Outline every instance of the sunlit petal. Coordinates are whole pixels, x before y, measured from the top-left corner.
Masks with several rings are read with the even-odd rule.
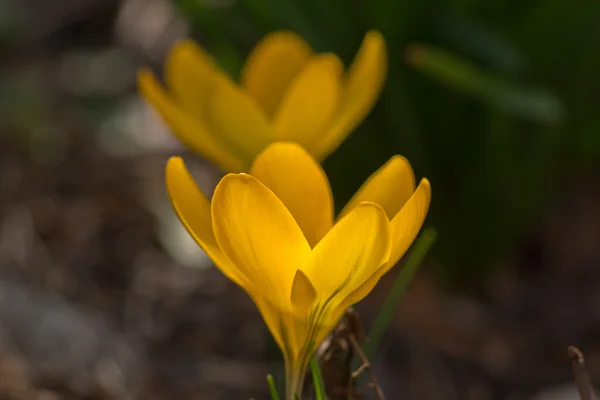
[[[194,239],[225,275],[237,284],[243,287],[247,286],[248,280],[222,253],[217,244],[212,227],[210,202],[199,189],[185,166],[184,161],[179,157],[171,157],[166,166],[166,184],[171,201],[176,212],[183,224]]]
[[[297,223],[281,201],[270,190],[254,177],[244,174],[229,174],[222,179],[215,189],[212,201],[212,219],[215,236],[221,250],[246,276],[251,277],[260,287],[261,295],[283,309],[291,307],[290,299],[291,287],[296,271],[305,264],[310,257],[310,247]]]
[[[390,230],[388,218],[381,207],[373,203],[361,203],[334,225],[332,229],[319,243],[313,251],[311,261],[304,270],[317,291],[319,301],[326,301],[333,297],[343,298],[366,280],[376,270],[388,260],[390,246]]]
[[[424,221],[429,207],[431,196],[431,187],[429,181],[423,178],[415,192],[402,208],[391,221],[392,237],[392,244],[389,262],[386,267],[385,273],[396,264],[408,249],[415,239]]]
[[[415,189],[415,180],[413,171],[407,159],[401,156],[394,156],[388,162],[372,175],[367,180],[347,204],[340,214],[342,217],[357,205],[364,201],[370,201],[379,205],[385,210],[387,215],[390,220],[394,217],[406,202],[412,195]]]
[[[333,311],[332,315],[336,316],[337,315],[341,316],[345,312],[347,308],[357,303],[366,297],[374,288],[384,274],[386,270],[386,263],[372,273],[363,283],[347,294],[343,301],[338,305],[336,310]]]

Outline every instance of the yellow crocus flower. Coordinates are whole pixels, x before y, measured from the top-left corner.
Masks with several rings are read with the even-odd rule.
[[[217,186],[211,201],[199,190],[180,157],[172,157],[166,165],[166,183],[174,208],[189,232],[225,275],[245,290],[254,301],[284,355],[286,371],[287,399],[293,399],[294,392],[300,392],[306,367],[318,344],[330,333],[349,306],[361,300],[371,291],[382,275],[395,265],[412,243],[421,227],[429,207],[431,191],[428,179],[422,179],[417,189],[411,166],[405,158],[396,155],[369,178],[344,209],[338,218],[334,220],[333,201],[328,179],[317,161],[296,143],[279,143],[270,144],[255,160],[248,174],[227,174]]]
[[[374,31],[368,32],[352,64],[346,73],[339,58],[333,53],[315,53],[303,39],[292,32],[281,31],[267,35],[251,52],[241,74],[241,82],[238,86],[218,67],[207,53],[191,40],[183,40],[175,44],[167,58],[164,73],[166,88],[162,87],[149,69],[143,67],[138,74],[139,91],[154,107],[182,142],[227,172],[245,172],[258,154],[269,144],[276,141],[291,141],[300,144],[319,162],[336,149],[367,115],[372,108],[380,92],[385,78],[387,65],[385,43],[381,33]]]

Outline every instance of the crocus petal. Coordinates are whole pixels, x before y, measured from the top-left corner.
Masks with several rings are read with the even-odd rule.
[[[317,295],[316,290],[306,275],[301,270],[297,270],[293,280],[290,299],[294,313],[301,315],[307,312],[315,301]]]
[[[289,310],[282,310],[280,306],[269,301],[259,294],[257,295],[250,294],[250,295],[260,312],[266,324],[282,352],[286,363],[291,367],[301,369],[300,357],[309,347],[308,339],[309,333],[313,327],[309,322],[305,315]]]
[[[360,285],[346,295],[346,296],[332,313],[332,318],[336,318],[341,317],[347,308],[357,303],[366,297],[373,289],[385,272],[387,263],[380,267]]]
[[[245,90],[236,86],[228,77],[221,76],[217,78],[217,85],[214,93],[208,105],[208,114],[211,124],[225,142],[240,156],[245,160],[248,167],[254,158],[267,144],[273,140],[272,130],[263,112]]]
[[[152,105],[159,113],[174,133],[186,146],[199,153],[226,171],[241,171],[244,167],[239,158],[234,155],[227,146],[208,130],[201,121],[188,113],[167,94],[155,78],[150,70],[143,68],[138,72],[138,80],[139,90],[145,99],[149,101]]]
[[[329,302],[332,307],[339,295],[339,301],[361,284],[388,259],[390,247],[390,231],[389,222],[383,208],[373,203],[361,203],[338,222],[334,226],[313,250],[312,259],[304,271],[317,290],[319,301]]]
[[[242,272],[245,276],[250,277],[260,286],[261,295],[284,310],[291,308],[290,297],[291,287],[295,273],[310,257],[310,247],[297,223],[281,201],[264,185],[254,177],[244,174],[229,174],[224,177],[216,187],[212,200],[212,219],[215,236],[221,250]]]
[[[186,167],[183,160],[179,157],[171,157],[166,166],[166,184],[171,201],[176,212],[185,227],[198,244],[229,279],[243,287],[247,286],[248,280],[222,253],[217,244],[212,227],[210,202],[199,189]]]
[[[252,51],[248,58],[241,75],[241,83],[258,103],[269,118],[273,116],[291,81],[302,68],[307,59],[312,55],[312,48],[299,36],[294,33],[286,31],[279,31],[266,36]]]
[[[214,89],[217,70],[210,56],[200,47],[194,41],[186,39],[178,42],[173,46],[166,61],[165,68],[165,79],[167,86],[172,93],[189,112],[196,117],[200,117],[206,108],[210,95]]]
[[[340,98],[341,84],[341,76],[343,72],[343,65],[337,56],[333,54],[322,54],[311,58],[293,80],[281,102],[274,119],[274,126],[275,136],[280,140],[289,140],[294,141],[304,146],[310,145],[313,141],[331,121],[337,110]]]
[[[378,31],[369,31],[366,35],[360,49],[351,66],[346,77],[342,92],[343,104],[339,115],[320,141],[315,143],[309,150],[319,160],[323,159],[332,152],[342,143],[349,133],[355,129],[371,110],[382,88],[385,79],[387,66],[387,55],[383,36]]]
[[[293,332],[294,326],[289,313],[283,313],[281,309],[276,305],[272,303],[258,293],[247,292],[257,307],[264,321],[279,347],[284,355],[285,358],[293,358],[295,353],[295,347],[294,338],[290,336],[290,332]]]
[[[416,237],[424,221],[429,207],[431,196],[431,187],[429,181],[423,178],[415,192],[402,208],[391,221],[392,239],[390,258],[384,273],[393,267],[400,259],[408,249]]]
[[[294,143],[277,142],[270,145],[258,155],[253,164],[250,173],[264,184],[283,202],[302,230],[311,247],[315,246],[330,229],[333,223],[333,200],[327,177],[318,163],[300,146]]]
[[[413,193],[415,189],[415,178],[410,164],[407,159],[401,156],[394,156],[384,165],[380,169],[370,176],[348,203],[339,215],[341,216],[345,215],[357,205],[364,201],[370,201],[380,205],[385,210],[387,215],[390,220],[396,215]]]

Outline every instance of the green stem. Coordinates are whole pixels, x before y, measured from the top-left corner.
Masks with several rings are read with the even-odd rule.
[[[375,355],[385,333],[392,320],[397,307],[406,292],[409,285],[429,250],[435,241],[437,233],[434,229],[428,227],[415,242],[405,264],[396,278],[391,291],[377,315],[368,334],[368,338],[364,347],[364,351],[369,361],[373,362]]]
[[[298,368],[287,360],[285,361],[286,389],[285,400],[294,400],[297,398],[301,398],[306,368]]]

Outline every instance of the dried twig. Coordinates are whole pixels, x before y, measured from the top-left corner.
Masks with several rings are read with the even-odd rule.
[[[371,381],[369,385],[373,390],[379,400],[385,400],[385,397],[374,372],[369,361],[366,357],[354,335],[350,332],[349,338],[351,345],[361,361],[361,366],[357,370],[352,373],[352,379],[357,379],[360,374],[365,370],[369,371]]]
[[[348,310],[345,317],[338,325],[330,336],[323,344],[318,354],[324,379],[326,383],[329,398],[333,400],[359,400],[362,398],[357,391],[355,382],[352,378],[351,364],[354,357],[354,351],[348,339],[348,331],[356,331],[360,335],[360,325],[356,323],[357,317],[349,317],[352,311]]]
[[[359,316],[353,309],[349,308],[346,313],[344,319],[337,327],[320,353],[319,357],[322,364],[322,369],[330,388],[332,398],[339,396],[345,400],[349,400],[362,398],[356,389],[356,382],[358,378],[365,370],[369,371],[370,380],[368,385],[374,392],[379,400],[386,400],[369,361],[360,345],[365,336]],[[362,364],[354,371],[350,370],[355,353]]]
[[[573,371],[580,398],[582,400],[594,400],[593,389],[588,375],[586,370],[585,363],[585,358],[582,352],[577,347],[573,346],[569,346],[568,351],[569,357],[571,358],[572,362]]]

